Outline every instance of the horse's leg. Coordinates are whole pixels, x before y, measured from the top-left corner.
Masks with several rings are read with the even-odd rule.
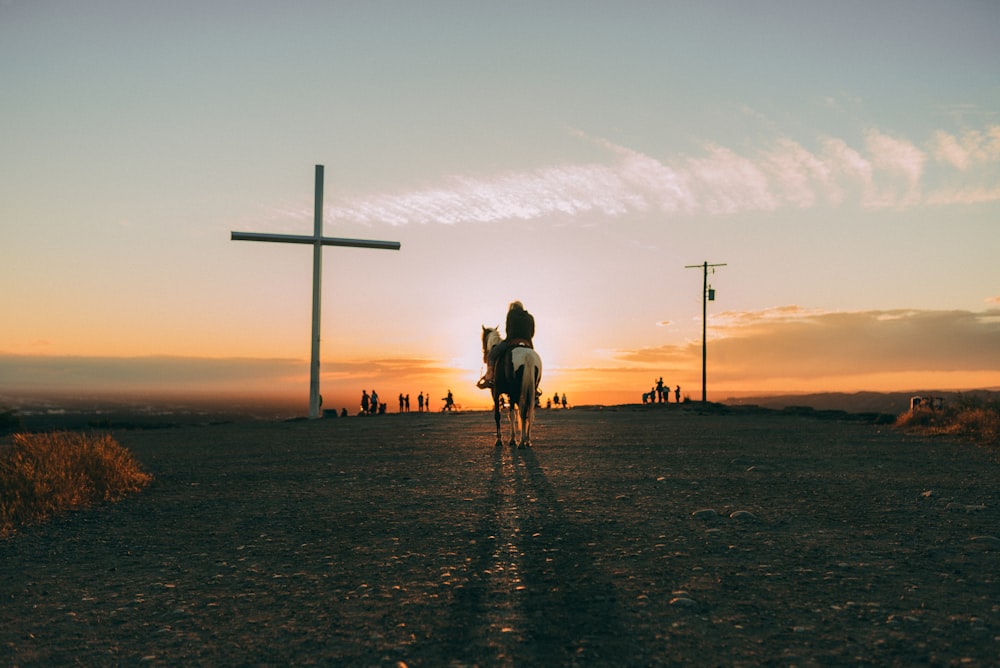
[[[494,408],[494,413],[496,428],[496,439],[495,446],[498,447],[502,446],[501,427],[500,428],[501,414],[499,404],[500,395],[494,390],[493,394]]]
[[[517,443],[515,433],[516,422],[518,413],[518,407],[514,398],[512,398],[509,404],[507,413],[510,432],[509,446],[514,447]]]
[[[530,434],[531,428],[531,424],[533,420],[534,408],[534,402],[529,399],[526,409],[522,413],[522,427],[521,442],[524,447],[531,447],[531,442]]]
[[[522,407],[521,410],[521,436],[520,447],[531,447],[530,436],[530,428],[533,415],[534,405],[534,397],[529,395],[529,391],[523,382],[520,390]]]
[[[534,378],[529,380],[528,373],[530,372],[526,370],[524,381],[521,386],[522,420],[521,443],[522,447],[531,447],[531,429],[534,418],[537,392],[538,378],[537,371],[532,374]]]

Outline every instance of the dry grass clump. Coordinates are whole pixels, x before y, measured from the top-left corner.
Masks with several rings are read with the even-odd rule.
[[[152,481],[152,476],[141,469],[131,453],[108,434],[86,434],[67,432],[42,434],[14,434],[10,445],[0,446],[0,536],[6,536],[20,526],[39,521],[66,510],[86,507],[100,501],[115,501],[140,490]]]
[[[951,404],[942,410],[919,408],[900,415],[897,419],[896,426],[914,432],[931,435],[950,435],[971,440],[984,445],[1000,445],[1000,402],[987,400],[974,395],[958,395]]]

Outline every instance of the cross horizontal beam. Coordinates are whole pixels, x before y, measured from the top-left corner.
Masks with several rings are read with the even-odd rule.
[[[244,232],[232,231],[230,240],[282,242],[283,243],[316,244],[317,238],[313,236]],[[400,250],[401,242],[329,237],[318,237],[321,245],[330,246]]]

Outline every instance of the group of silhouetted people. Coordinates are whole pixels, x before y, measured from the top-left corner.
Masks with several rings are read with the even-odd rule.
[[[669,403],[670,399],[671,390],[668,383],[664,383],[663,379],[661,376],[656,382],[655,386],[648,392],[642,394],[642,404]],[[675,403],[680,403],[681,399],[681,388],[678,384],[673,391],[675,399]]]
[[[378,394],[373,388],[370,393],[364,389],[361,394],[359,415],[382,415],[387,413],[387,404],[380,401]],[[430,411],[431,398],[430,394],[422,391],[417,398],[418,412]],[[398,397],[399,405],[399,413],[411,413],[410,394],[400,393]],[[450,389],[447,396],[441,400],[445,402],[445,410],[454,410],[456,406]]]
[[[552,397],[546,401],[546,408],[550,409],[554,407],[557,408],[561,406],[564,409],[568,408],[567,396],[564,392],[561,397],[557,391]]]
[[[384,414],[387,407],[385,403],[380,402],[377,392],[373,389],[369,395],[367,390],[363,390],[360,405],[360,415],[371,415]]]

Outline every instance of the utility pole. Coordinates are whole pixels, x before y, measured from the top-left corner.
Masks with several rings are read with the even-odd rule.
[[[684,268],[703,268],[703,307],[702,320],[703,324],[702,331],[702,403],[707,402],[707,374],[706,370],[707,364],[707,301],[714,301],[714,289],[710,289],[707,281],[708,269],[716,267],[726,266],[726,263],[716,264],[709,264],[707,261],[700,265],[688,265]]]

